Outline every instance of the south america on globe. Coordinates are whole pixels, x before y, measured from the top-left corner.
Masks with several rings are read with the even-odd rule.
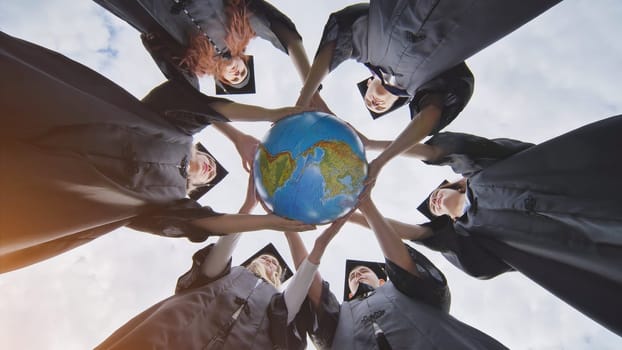
[[[364,147],[356,132],[348,125],[334,116],[320,112],[304,112],[280,120],[269,130],[259,147],[254,160],[254,175],[257,191],[264,203],[277,215],[311,224],[324,224],[333,221],[349,212],[356,204],[367,174],[367,165]]]

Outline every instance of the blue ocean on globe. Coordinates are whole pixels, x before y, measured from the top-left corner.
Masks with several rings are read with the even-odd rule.
[[[323,224],[328,223],[344,215],[354,207],[362,190],[367,173],[367,163],[363,144],[354,130],[341,120],[329,114],[318,112],[306,112],[282,119],[273,125],[264,138],[258,149],[254,162],[254,175],[257,191],[264,203],[277,215],[311,224]]]

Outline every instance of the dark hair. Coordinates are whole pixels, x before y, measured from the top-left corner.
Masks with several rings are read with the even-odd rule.
[[[405,105],[410,101],[410,97],[406,97],[400,96],[393,104],[390,108],[383,112],[379,113],[373,111],[366,107],[373,119],[376,119],[389,113]],[[366,79],[357,83],[357,87],[360,94],[364,99],[368,89],[367,83],[368,79],[374,78],[370,77]]]
[[[459,180],[454,182],[448,183],[443,184],[429,194],[427,202],[428,208],[428,209],[432,215],[437,216],[432,213],[432,211],[429,199],[432,194],[433,193],[437,190],[442,189],[448,189],[455,190],[461,193],[465,193],[466,191],[466,180],[467,179],[463,178]]]
[[[466,179],[462,177],[462,179],[452,182],[445,180],[436,188],[432,191],[430,193],[421,204],[417,207],[418,211],[431,220],[434,220],[437,216],[432,213],[430,206],[430,197],[435,190],[442,189],[450,189],[455,190],[461,193],[466,193]]]

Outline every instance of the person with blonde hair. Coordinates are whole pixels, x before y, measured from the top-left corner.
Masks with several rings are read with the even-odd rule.
[[[307,308],[305,299],[320,260],[328,244],[347,220],[347,216],[336,221],[319,235],[310,254],[299,261],[297,270],[294,275],[274,246],[270,243],[236,267],[231,267],[231,256],[242,234],[234,234],[219,238],[217,242],[206,247],[194,254],[192,268],[178,279],[175,295],[149,308],[125,324],[99,345],[96,349],[229,349],[233,350],[262,349],[302,350],[306,348],[306,338],[309,322],[297,315],[300,308]],[[254,187],[249,185],[245,202],[240,209],[240,213],[249,213],[257,202]],[[284,290],[280,290],[281,284],[291,278]]]

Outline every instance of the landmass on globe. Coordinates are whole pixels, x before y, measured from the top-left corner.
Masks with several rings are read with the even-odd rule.
[[[341,194],[352,194],[364,180],[365,172],[360,170],[365,168],[365,162],[356,155],[347,143],[339,141],[321,141],[302,152],[302,157],[305,161],[304,167],[314,166],[318,165],[324,182],[324,198],[331,198]],[[291,154],[287,151],[272,155],[268,152],[264,146],[260,144],[259,153],[259,162],[261,173],[265,175],[262,178],[262,184],[270,196],[274,196],[275,192],[290,180],[294,172],[299,165]]]
[[[265,146],[261,145],[259,147],[259,160],[260,170],[263,175],[262,180],[262,184],[270,196],[273,196],[277,189],[283,186],[290,178],[296,166],[296,161],[292,156],[290,152],[282,152],[272,155],[266,150]]]
[[[323,224],[328,223],[344,215],[354,208],[363,189],[367,171],[367,165],[364,146],[355,131],[341,120],[336,117],[325,113],[315,111],[302,113],[285,118],[274,124],[258,148],[254,161],[253,172],[257,192],[265,205],[277,215],[311,224]]]
[[[355,155],[350,146],[343,142],[339,141],[320,141],[307,151],[303,152],[303,156],[307,156],[309,152],[315,152],[319,150],[324,152],[319,165],[322,176],[325,180],[325,196],[329,197],[333,197],[340,194],[353,194],[353,191],[359,187],[352,184],[361,184],[365,176],[365,172],[360,170],[365,168],[365,162]]]

